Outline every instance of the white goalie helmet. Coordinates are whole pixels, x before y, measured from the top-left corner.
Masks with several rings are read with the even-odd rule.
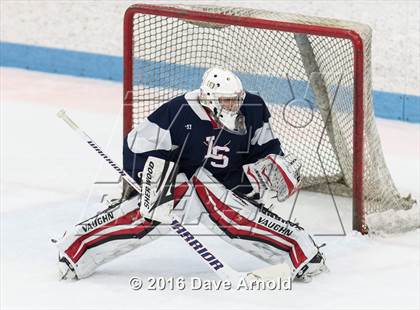
[[[204,73],[199,96],[200,103],[211,111],[212,115],[218,123],[224,127],[224,129],[237,134],[245,134],[246,132],[245,120],[240,111],[241,106],[245,97],[245,93],[240,79],[232,72],[228,70],[216,67],[209,69]]]

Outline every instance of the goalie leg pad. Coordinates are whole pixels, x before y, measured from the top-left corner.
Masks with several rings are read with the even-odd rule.
[[[70,230],[66,232],[62,239],[56,243],[59,251],[59,261],[60,267],[64,276],[66,264],[68,269],[74,272],[77,278],[81,279],[87,277],[93,273],[97,267],[138,247],[154,240],[167,231],[169,227],[157,227],[157,223],[144,219],[140,214],[137,204],[137,198],[135,197],[111,208],[107,208],[95,216],[76,225]],[[153,230],[153,234],[149,233]]]
[[[132,196],[131,198],[113,206],[106,205],[102,205],[102,211],[98,213],[94,216],[72,227],[56,244],[59,251],[59,273],[61,278],[77,278],[79,279],[87,277],[95,271],[97,267],[158,238],[162,235],[167,235],[170,231],[170,226],[166,225],[157,225],[160,223],[145,218],[139,209],[137,196]],[[173,202],[175,206],[181,200],[186,200],[185,196],[191,189],[188,184],[185,174],[178,174],[173,189]]]
[[[298,225],[283,219],[267,209],[237,195],[223,186],[205,169],[201,168],[192,179],[198,202],[204,210],[206,216],[201,216],[201,221],[211,230],[229,243],[271,264],[288,263],[293,277],[318,253],[318,249],[309,234]]]

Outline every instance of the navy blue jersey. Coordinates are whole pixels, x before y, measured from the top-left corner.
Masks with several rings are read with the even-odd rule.
[[[240,109],[245,118],[247,133],[243,135],[236,134],[219,127],[209,113],[198,101],[199,90],[196,90],[177,97],[164,104],[147,117],[144,121],[130,132],[124,143],[124,170],[138,181],[138,172],[142,171],[148,156],[153,156],[176,162],[178,166],[178,171],[186,174],[189,179],[198,168],[203,166],[212,173],[215,178],[229,189],[245,193],[251,192],[252,188],[243,172],[242,165],[255,162],[269,154],[283,154],[279,140],[274,136],[269,123],[270,113],[261,97],[247,92],[243,103]]]

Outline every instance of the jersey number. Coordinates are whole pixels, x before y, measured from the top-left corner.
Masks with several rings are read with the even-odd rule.
[[[206,139],[208,146],[207,153],[205,157],[206,159],[210,158],[211,159],[210,163],[213,167],[220,168],[224,168],[228,166],[229,161],[229,157],[224,154],[230,151],[229,147],[225,146],[214,146],[214,141],[215,137],[213,136],[208,136],[210,137],[206,137]]]

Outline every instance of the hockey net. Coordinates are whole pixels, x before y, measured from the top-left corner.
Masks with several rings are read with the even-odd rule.
[[[305,189],[353,197],[353,229],[367,233],[366,215],[393,209],[409,209],[415,202],[410,198],[401,197],[394,184],[385,163],[373,113],[371,89],[371,31],[368,26],[350,22],[250,9],[220,7],[135,5],[128,9],[125,16],[124,39],[124,135],[164,102],[187,91],[199,88],[203,72],[209,67],[220,66],[231,70],[239,75],[246,90],[260,95],[270,107],[272,128],[280,140],[285,153],[293,153],[303,161],[302,176]]]

